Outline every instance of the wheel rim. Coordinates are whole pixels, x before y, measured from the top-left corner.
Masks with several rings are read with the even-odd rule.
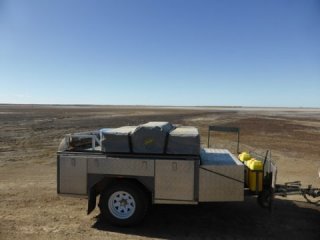
[[[109,199],[108,203],[108,207],[110,211],[113,216],[119,219],[126,219],[132,216],[135,211],[136,207],[135,201],[133,197],[130,193],[123,191],[117,191],[112,194]]]

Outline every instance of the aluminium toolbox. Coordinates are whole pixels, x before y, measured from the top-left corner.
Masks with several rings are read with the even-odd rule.
[[[173,125],[167,122],[147,122],[149,123],[139,125],[137,128],[132,131],[131,135],[132,151],[135,153],[158,154],[162,154],[165,153],[166,142],[169,132],[174,128]]]
[[[182,127],[178,127],[170,132],[168,136],[168,142],[166,150],[167,155],[168,154],[174,154],[195,155],[199,155],[200,153],[200,136],[197,128],[193,127],[192,127],[180,126]]]
[[[101,151],[105,152],[114,153],[127,153],[131,152],[130,134],[133,131],[138,127],[134,126],[125,126],[123,127],[116,128],[110,129],[103,129],[100,131],[101,137]]]

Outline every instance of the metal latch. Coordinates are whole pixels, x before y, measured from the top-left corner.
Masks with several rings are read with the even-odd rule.
[[[146,170],[147,170],[148,166],[147,168],[147,161],[143,161],[142,164],[142,168]]]
[[[172,169],[173,171],[177,171],[177,162],[173,162],[172,165]]]

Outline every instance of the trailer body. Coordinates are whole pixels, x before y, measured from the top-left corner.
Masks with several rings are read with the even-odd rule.
[[[92,188],[101,181],[105,179],[135,179],[143,185],[151,194],[153,203],[174,204],[196,204],[200,202],[229,201],[242,201],[244,198],[244,165],[227,150],[211,149],[202,149],[201,157],[194,156],[154,155],[121,154],[105,154],[101,152],[58,152],[57,163],[57,188],[59,194],[80,195],[88,196]]]
[[[260,205],[268,207],[270,206],[276,179],[276,168],[272,161],[265,156],[263,170],[255,171],[248,171],[246,165],[227,149],[218,149],[210,148],[210,131],[218,131],[237,132],[239,141],[239,128],[233,128],[209,126],[208,148],[200,148],[200,140],[196,129],[178,129],[176,134],[171,130],[166,133],[167,138],[171,136],[173,141],[172,150],[167,151],[168,140],[164,144],[157,139],[151,139],[161,130],[155,129],[153,124],[152,128],[145,130],[147,133],[140,134],[136,143],[145,145],[140,149],[146,149],[146,153],[137,153],[140,151],[133,151],[130,135],[118,129],[113,130],[105,129],[99,135],[97,131],[67,135],[61,142],[57,155],[57,193],[88,198],[88,214],[93,211],[96,206],[96,198],[100,195],[99,205],[102,215],[113,224],[124,226],[132,225],[141,221],[150,203],[155,204],[196,204],[206,202],[224,202],[243,201],[246,194],[259,195]],[[122,152],[107,152],[102,150],[109,147],[101,145],[107,143],[108,134],[117,134],[114,150],[124,143],[130,147]],[[254,192],[246,188],[246,179],[252,175],[256,177],[256,186],[263,180],[263,186],[260,190],[257,186]],[[193,153],[188,155],[182,154],[167,154],[171,152],[177,153]],[[192,147],[192,151],[182,149],[188,146]],[[262,174],[263,178],[259,180],[258,174]],[[148,146],[154,142],[156,146]],[[239,150],[239,143],[236,148]],[[148,136],[148,131],[152,133]],[[168,126],[160,122],[164,126]],[[137,128],[133,128],[135,132]]]

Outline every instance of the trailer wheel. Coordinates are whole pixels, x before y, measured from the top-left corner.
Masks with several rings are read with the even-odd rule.
[[[273,195],[271,191],[269,190],[263,190],[258,196],[257,200],[258,200],[259,205],[263,208],[268,208],[270,211],[271,209],[273,197]]]
[[[130,226],[135,225],[141,222],[145,215],[147,211],[148,207],[148,201],[147,196],[143,189],[136,184],[129,182],[121,182],[113,185],[107,188],[101,195],[100,199],[99,206],[101,213],[102,218],[107,221],[114,225],[121,226]]]

